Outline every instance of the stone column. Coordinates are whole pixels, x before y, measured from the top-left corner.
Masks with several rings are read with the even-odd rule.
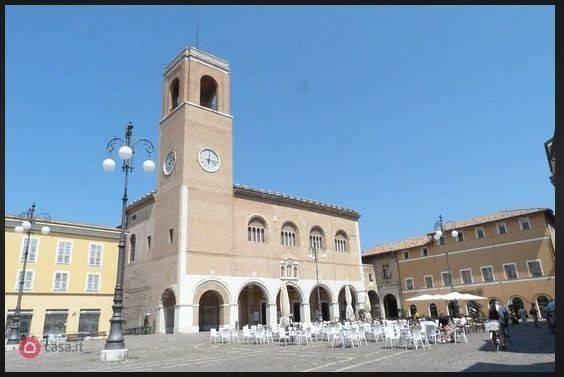
[[[274,302],[274,304],[267,304],[267,324],[271,326],[274,325],[278,324],[277,317],[277,306]]]
[[[333,320],[339,320],[339,306],[338,302],[332,302],[334,303],[330,303],[330,319]]]
[[[300,304],[300,317],[302,320],[302,322],[306,322],[307,323],[312,322],[312,320],[314,321],[316,320],[311,318],[310,306],[309,301],[308,303],[304,303]]]
[[[166,332],[166,326],[164,309],[162,305],[159,305],[158,310],[158,327],[156,332],[160,334],[165,334]]]
[[[230,312],[230,319],[229,324],[231,327],[235,327],[238,328],[237,326],[241,327],[240,326],[239,319],[239,309],[238,304],[230,304],[229,308]]]
[[[194,311],[197,311],[199,309],[199,305],[188,305],[175,305],[175,333],[189,333],[198,332],[199,328],[198,327],[197,322],[194,324]],[[196,322],[198,317],[196,315]]]

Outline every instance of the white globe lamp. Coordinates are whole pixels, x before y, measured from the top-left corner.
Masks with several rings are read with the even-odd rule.
[[[109,172],[113,171],[115,169],[116,165],[115,161],[113,159],[109,158],[108,158],[103,161],[103,167],[104,171]]]
[[[20,225],[19,225],[15,227],[14,230],[17,233],[23,233],[24,231],[23,227]]]
[[[44,235],[48,235],[50,232],[50,228],[47,226],[43,226],[41,229],[41,233]]]
[[[23,229],[27,231],[28,230],[31,228],[31,223],[29,221],[25,220],[23,222],[22,220],[22,225]]]
[[[453,238],[457,238],[458,234],[458,231],[454,230],[451,232],[451,234]]]
[[[442,236],[442,232],[443,231],[439,230],[435,233],[434,238],[434,239],[438,241]]]
[[[148,159],[143,162],[143,169],[146,173],[150,173],[154,171],[155,169],[155,163],[151,160]]]
[[[121,159],[125,160],[129,160],[132,156],[133,152],[131,148],[129,146],[125,145],[124,145],[118,150],[118,154]]]

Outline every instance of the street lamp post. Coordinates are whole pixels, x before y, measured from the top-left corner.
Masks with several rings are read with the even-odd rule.
[[[143,170],[148,173],[155,171],[155,164],[150,158],[150,154],[155,151],[153,145],[148,139],[139,139],[131,142],[133,125],[130,121],[125,129],[125,135],[124,139],[116,137],[109,141],[106,148],[110,156],[103,161],[103,169],[108,172],[114,171],[116,165],[115,161],[110,157],[115,147],[119,146],[118,153],[119,157],[123,160],[122,169],[124,176],[124,188],[122,200],[121,218],[120,239],[118,245],[118,261],[116,281],[112,308],[113,312],[110,322],[110,330],[104,348],[101,352],[100,359],[103,361],[121,361],[127,359],[127,348],[126,350],[123,334],[123,324],[124,320],[123,311],[123,287],[125,263],[125,236],[128,181],[129,173],[133,171],[133,157],[136,152],[137,146],[143,146],[149,157],[143,164]]]
[[[20,322],[21,302],[25,280],[26,270],[31,240],[31,236],[33,232],[36,221],[42,219],[49,220],[50,218],[48,214],[42,213],[36,214],[35,211],[36,204],[32,203],[31,207],[26,211],[21,213],[18,218],[22,224],[15,227],[14,231],[21,234],[26,232],[27,236],[27,241],[24,253],[23,267],[19,281],[19,285],[17,302],[13,317],[9,335],[7,339],[6,349],[14,349],[17,347],[20,340]],[[44,226],[40,229],[42,234],[47,235],[51,232],[49,226]]]
[[[316,288],[317,294],[317,302],[316,315],[316,319],[319,323],[323,321],[321,305],[320,292],[320,286],[318,268],[318,252],[319,248],[311,246],[310,247],[310,254],[309,256],[314,259],[315,263],[316,271],[317,290]],[[322,252],[321,254],[324,258],[327,255]]]
[[[442,215],[439,215],[439,219],[434,225],[435,234],[434,235],[434,239],[439,243],[443,235],[446,227],[450,227],[454,228],[454,222],[450,221],[443,222]],[[445,257],[448,271],[450,292],[454,292],[453,281],[450,267],[448,257],[448,250],[445,250]],[[454,313],[455,317],[458,313],[458,309],[456,300],[453,300],[454,309]],[[452,229],[451,235],[455,240],[458,236],[458,232],[456,229]]]

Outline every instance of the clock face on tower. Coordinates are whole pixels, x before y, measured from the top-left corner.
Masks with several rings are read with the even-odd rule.
[[[165,158],[165,159],[163,163],[163,173],[167,176],[171,174],[175,167],[176,159],[176,152],[174,151],[170,151]]]
[[[217,153],[212,150],[208,148],[204,148],[199,152],[198,156],[198,160],[202,168],[206,171],[212,173],[218,170],[220,166],[220,159]]]

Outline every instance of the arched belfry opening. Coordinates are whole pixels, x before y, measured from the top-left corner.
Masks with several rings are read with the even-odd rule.
[[[206,75],[201,78],[200,83],[200,105],[204,107],[212,109],[217,111],[217,82],[211,77]]]
[[[179,78],[175,78],[172,82],[170,86],[171,109],[171,111],[178,107],[180,98],[179,82]]]

